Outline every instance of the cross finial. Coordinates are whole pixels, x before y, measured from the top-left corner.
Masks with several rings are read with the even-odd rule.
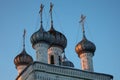
[[[42,24],[42,14],[44,6],[45,5],[41,4],[39,13],[41,18],[41,26]]]
[[[25,49],[25,40],[26,30],[24,28],[23,39],[23,49]]]
[[[49,12],[51,17],[51,25],[53,25],[52,14],[53,5],[54,4],[50,3],[50,8]]]
[[[84,24],[86,16],[85,17],[82,13],[80,22],[82,26],[83,36],[85,36]]]

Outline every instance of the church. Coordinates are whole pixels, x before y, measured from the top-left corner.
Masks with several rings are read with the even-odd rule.
[[[41,4],[39,13],[40,15],[40,29],[32,34],[30,39],[32,46],[32,47],[36,52],[36,59],[34,62],[32,56],[30,56],[27,52],[25,48],[25,35],[26,31],[24,29],[23,40],[23,49],[14,59],[14,63],[18,72],[18,77],[17,75],[16,80],[113,80],[113,76],[111,75],[102,73],[94,72],[93,63],[92,57],[96,54],[93,53],[95,53],[96,47],[94,43],[87,39],[86,34],[85,36],[84,21],[86,17],[87,16],[81,15],[80,25],[81,23],[82,28],[83,38],[76,44],[75,49],[76,53],[80,59],[81,61],[81,68],[83,69],[77,69],[75,68],[73,63],[69,60],[67,58],[65,54],[65,49],[67,46],[67,40],[66,36],[62,33],[56,30],[54,27],[52,15],[53,4],[51,2],[50,5],[50,12],[49,10],[51,20],[50,21],[50,27],[51,27],[48,31],[44,30],[43,22],[42,18],[42,14],[44,6]]]

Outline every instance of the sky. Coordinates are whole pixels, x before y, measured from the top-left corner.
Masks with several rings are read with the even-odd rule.
[[[81,41],[82,37],[82,29],[80,24],[79,23],[81,14],[85,15],[86,16],[85,25],[85,30],[87,39],[91,41],[96,45],[96,49],[95,54],[93,58],[94,71],[96,72],[109,74],[114,76],[114,80],[119,80],[120,78],[120,61],[119,63],[120,55],[120,35],[119,37],[120,31],[120,0],[0,0],[0,53],[0,78],[3,80],[14,80],[17,76],[18,74],[13,61],[15,57],[16,56],[21,52],[23,48],[22,44],[23,40],[23,30],[26,29],[26,38],[25,42],[26,46],[26,51],[33,57],[34,61],[36,57],[35,51],[32,47],[30,40],[31,35],[40,28],[40,21],[39,10],[41,2],[44,6],[43,17],[43,24],[44,28],[46,31],[50,29],[50,21],[49,6],[51,1],[54,4],[53,13],[54,28],[58,31],[62,32],[66,37],[68,42],[67,41],[67,46],[65,50],[65,53],[68,59],[68,60],[72,61],[77,69],[81,69],[80,60],[78,56],[75,51],[75,47],[78,42]]]

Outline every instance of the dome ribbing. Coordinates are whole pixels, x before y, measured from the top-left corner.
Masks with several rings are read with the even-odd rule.
[[[23,50],[20,54],[16,56],[14,60],[14,65],[15,63],[16,67],[22,65],[28,65],[33,62],[33,58],[28,54],[27,53],[25,49],[23,49]]]
[[[84,36],[82,40],[76,45],[75,49],[79,56],[81,53],[93,53],[94,56],[94,53],[96,49],[96,48],[95,44],[88,40],[87,40],[85,36]]]

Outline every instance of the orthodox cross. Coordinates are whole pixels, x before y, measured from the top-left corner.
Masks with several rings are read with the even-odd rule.
[[[82,13],[80,22],[82,26],[83,35],[85,35],[84,24],[86,16],[85,17]]]
[[[49,12],[51,17],[51,22],[53,22],[52,17],[52,13],[53,5],[54,4],[50,3],[50,8]]]
[[[45,5],[41,4],[39,13],[41,18],[41,25],[42,23],[42,14],[44,6]]]
[[[26,30],[24,28],[23,39],[23,49],[25,49],[25,40]]]

